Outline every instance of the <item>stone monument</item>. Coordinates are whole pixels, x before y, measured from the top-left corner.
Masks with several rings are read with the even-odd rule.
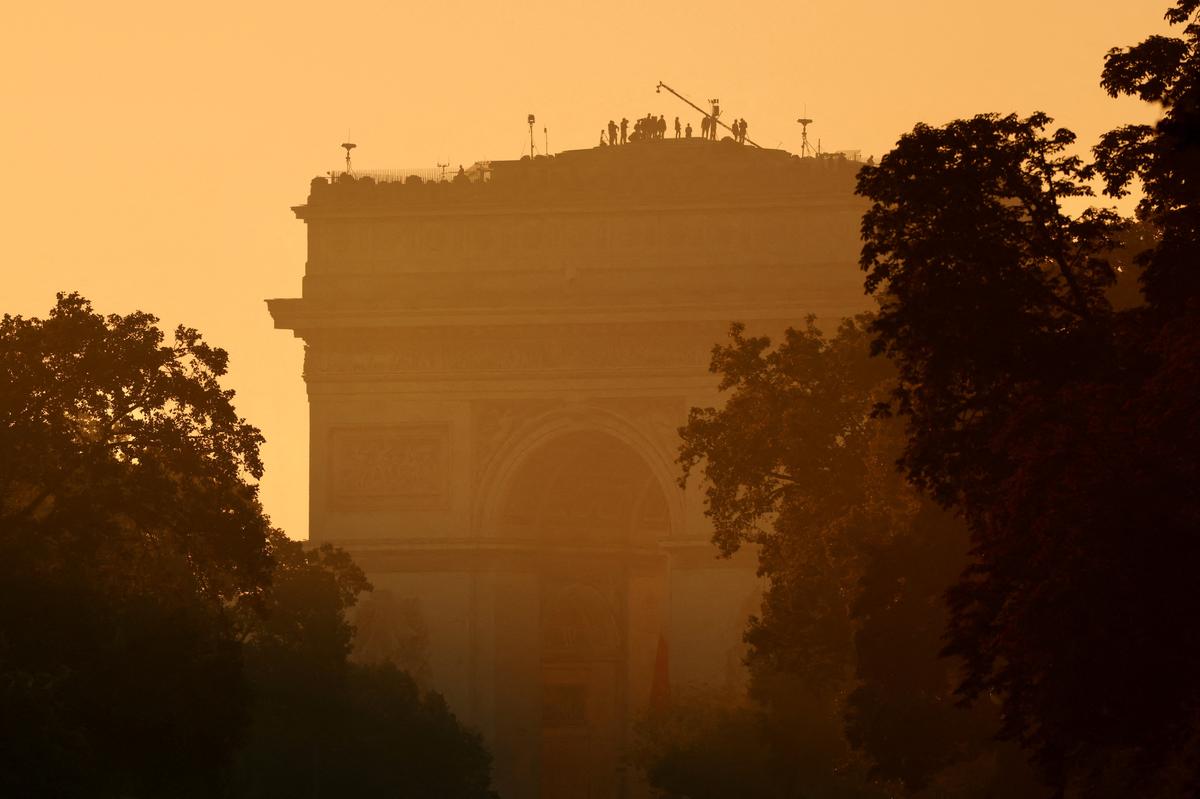
[[[392,660],[444,695],[460,718],[482,731],[495,757],[495,780],[502,797],[606,798],[644,793],[624,759],[634,721],[674,686],[741,687],[742,632],[760,590],[752,553],[719,560],[703,512],[702,487],[678,485],[678,432],[691,406],[720,402],[708,359],[734,319],[773,335],[813,314],[827,324],[867,308],[857,261],[862,202],[852,194],[857,162],[695,139],[670,139],[478,165],[447,182],[347,173],[314,180],[307,203],[293,210],[307,225],[308,253],[302,298],[268,301],[276,325],[304,339],[311,440],[310,536],[349,549],[377,589],[359,608],[357,658]]]

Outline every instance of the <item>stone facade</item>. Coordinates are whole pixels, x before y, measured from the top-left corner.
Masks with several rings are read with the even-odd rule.
[[[365,178],[316,179],[307,203],[294,210],[307,225],[309,254],[302,298],[268,301],[277,325],[304,339],[311,425],[310,538],[349,548],[377,588],[359,609],[357,657],[393,660],[445,695],[460,717],[483,732],[495,756],[496,782],[504,797],[606,797],[643,793],[622,759],[633,722],[665,684],[740,687],[741,633],[760,592],[752,555],[716,559],[698,488],[677,486],[677,431],[690,407],[719,401],[707,360],[733,319],[773,334],[811,314],[829,322],[866,308],[856,263],[861,202],[852,195],[855,163],[697,140],[667,140],[492,164],[490,171],[454,183],[378,182]]]

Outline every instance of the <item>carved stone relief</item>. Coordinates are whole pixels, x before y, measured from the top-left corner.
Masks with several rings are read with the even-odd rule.
[[[611,602],[597,589],[587,585],[574,583],[545,586],[542,605],[542,640],[544,660],[606,658],[616,654],[621,642]]]
[[[428,509],[445,507],[448,503],[449,431],[445,425],[404,425],[406,426],[336,428],[330,431],[330,495],[333,507],[339,510]]]

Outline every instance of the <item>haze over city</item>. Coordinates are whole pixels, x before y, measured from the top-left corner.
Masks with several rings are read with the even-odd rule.
[[[305,230],[288,209],[303,202],[309,178],[340,168],[345,137],[357,142],[356,163],[363,168],[421,168],[518,157],[528,149],[527,113],[535,113],[539,150],[547,127],[551,152],[594,146],[607,120],[653,113],[699,120],[697,114],[654,88],[661,79],[701,102],[713,96],[752,125],[751,136],[765,146],[799,151],[801,114],[816,119],[810,134],[828,150],[853,149],[878,157],[918,120],[934,124],[984,111],[1046,112],[1078,134],[1083,148],[1121,120],[1153,120],[1153,112],[1134,100],[1109,98],[1095,80],[1104,52],[1134,32],[1166,28],[1156,3],[1016,2],[970,7],[946,0],[935,2],[768,3],[416,4],[360,3],[346,9],[304,4],[214,4],[186,9],[140,2],[95,7],[76,3],[21,4],[8,12],[13,36],[0,55],[6,116],[0,140],[11,157],[2,208],[12,264],[5,288],[7,312],[41,313],[56,290],[77,290],[108,310],[152,309],[169,325],[186,322],[233,351],[229,385],[238,391],[238,407],[266,436],[263,501],[271,518],[294,538],[307,537],[307,430],[300,343],[273,329],[262,300],[297,293],[305,255]]]

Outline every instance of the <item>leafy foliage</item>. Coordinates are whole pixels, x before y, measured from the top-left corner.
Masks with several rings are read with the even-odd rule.
[[[26,795],[161,795],[211,795],[234,746],[244,714],[245,685],[229,607],[262,595],[269,583],[271,562],[266,543],[269,523],[261,511],[252,479],[261,474],[258,431],[238,417],[218,380],[226,370],[227,354],[206,344],[196,331],[180,327],[169,345],[150,314],[101,316],[79,295],[62,295],[47,320],[5,316],[0,322],[0,500],[0,583],[9,599],[0,605],[0,699],[3,703],[0,791]]]
[[[836,714],[829,713],[828,702],[803,694],[791,694],[792,703],[787,713],[772,712],[730,697],[692,691],[673,698],[671,706],[651,713],[637,724],[634,763],[644,771],[648,782],[664,799],[703,799],[736,796],[752,799],[818,796],[834,799],[877,799],[885,794],[864,782],[861,769],[843,768],[847,750],[837,731]]]
[[[1027,797],[1038,792],[1028,779],[980,766],[973,773],[973,788],[955,793],[941,781],[945,770],[1001,755],[990,739],[999,722],[994,711],[958,709],[953,694],[952,664],[938,659],[945,616],[942,597],[965,562],[962,525],[922,499],[893,468],[903,440],[895,421],[872,418],[872,408],[888,395],[893,373],[886,361],[869,358],[868,316],[843,323],[834,339],[826,339],[810,320],[804,330],[789,330],[778,348],[733,326],[730,345],[715,349],[712,366],[729,394],[723,408],[692,409],[680,457],[686,474],[703,468],[707,505],[718,545],[727,553],[746,543],[757,546],[760,573],[769,578],[760,617],[753,619],[747,632],[753,696],[764,710],[761,725],[778,785],[789,786],[781,795],[835,795],[834,791],[872,792],[864,777],[912,792],[938,787],[944,795],[967,795],[984,785],[996,795],[1006,786]]]
[[[1163,114],[1155,126],[1135,125],[1120,127],[1105,135],[1095,150],[1098,169],[1103,174],[1109,194],[1123,195],[1134,180],[1140,181],[1145,193],[1138,206],[1139,216],[1162,230],[1162,240],[1140,260],[1145,269],[1143,279],[1147,297],[1157,308],[1180,313],[1200,291],[1200,271],[1196,268],[1195,242],[1200,239],[1200,211],[1195,200],[1200,172],[1200,24],[1197,20],[1199,5],[1193,0],[1181,0],[1168,9],[1166,17],[1171,24],[1184,26],[1181,37],[1151,36],[1133,47],[1112,49],[1107,55],[1101,83],[1111,96],[1130,95],[1160,106]]]
[[[248,798],[306,796],[327,797],[384,795],[460,799],[490,798],[490,758],[477,734],[463,728],[438,694],[420,691],[410,676],[387,664],[367,666],[347,662],[354,632],[345,615],[370,584],[344,551],[326,545],[306,551],[300,544],[277,536],[272,543],[278,566],[266,608],[247,616],[244,634],[247,668],[252,689],[251,722],[247,742],[239,753],[235,795]]]
[[[346,663],[353,632],[345,613],[370,585],[346,553],[328,546],[307,550],[271,527],[257,500],[262,435],[234,412],[231,391],[220,388],[228,357],[188,328],[179,328],[169,344],[149,313],[100,316],[83,297],[63,294],[46,320],[6,316],[0,322],[0,525],[0,792],[4,796],[118,797],[309,796],[378,795],[488,797],[490,760],[477,735],[462,728],[438,695],[419,692],[408,676],[386,667],[364,668]]]
[[[0,368],[5,378],[0,385],[0,437],[6,456],[0,466],[0,485],[4,485],[0,518],[10,531],[57,530],[98,570],[119,566],[104,559],[102,550],[149,558],[174,557],[183,559],[200,589],[213,598],[231,600],[262,588],[271,565],[264,544],[268,524],[261,512],[252,481],[261,476],[260,432],[237,416],[231,402],[233,393],[217,383],[227,368],[227,353],[205,343],[198,332],[181,326],[167,345],[155,317],[140,312],[102,317],[82,297],[62,294],[47,320],[5,316],[0,323]]]
[[[881,302],[873,347],[896,363],[900,380],[890,405],[908,425],[901,465],[911,479],[963,515],[971,531],[971,565],[952,591],[949,653],[964,659],[959,695],[967,700],[997,697],[1002,702],[1004,733],[1032,750],[1045,776],[1061,791],[1096,795],[1137,782],[1139,795],[1175,795],[1200,785],[1200,696],[1190,675],[1200,668],[1200,637],[1181,621],[1200,610],[1190,573],[1197,560],[1200,394],[1196,375],[1200,316],[1196,254],[1200,245],[1195,188],[1199,178],[1196,2],[1178,2],[1167,19],[1186,24],[1184,39],[1152,37],[1136,47],[1109,53],[1103,79],[1106,89],[1163,104],[1159,125],[1123,127],[1103,137],[1094,168],[1064,154],[1070,133],[1045,134],[1048,118],[985,115],[935,128],[919,125],[879,164],[860,173],[859,191],[873,202],[863,222],[865,283]],[[1062,210],[1062,199],[1087,195],[1092,170],[1104,176],[1109,193],[1120,194],[1137,177],[1146,189],[1138,228],[1126,228],[1110,212],[1092,211],[1073,217]],[[1134,250],[1146,301],[1113,303],[1118,243]]]
[[[902,462],[913,481],[943,502],[987,492],[995,475],[974,456],[985,449],[1016,395],[1030,382],[1052,385],[1065,374],[1080,369],[1103,369],[1108,361],[1110,307],[1104,291],[1115,281],[1115,272],[1105,257],[1123,226],[1112,212],[1094,211],[1073,219],[1060,208],[1062,198],[1087,196],[1089,171],[1077,157],[1063,154],[1075,137],[1067,130],[1043,133],[1050,120],[1039,113],[1027,119],[984,115],[935,128],[920,125],[900,139],[894,151],[860,172],[858,191],[874,202],[862,221],[862,266],[867,272],[866,287],[880,298],[873,352],[886,354],[900,370],[895,405],[922,434],[910,437]]]

